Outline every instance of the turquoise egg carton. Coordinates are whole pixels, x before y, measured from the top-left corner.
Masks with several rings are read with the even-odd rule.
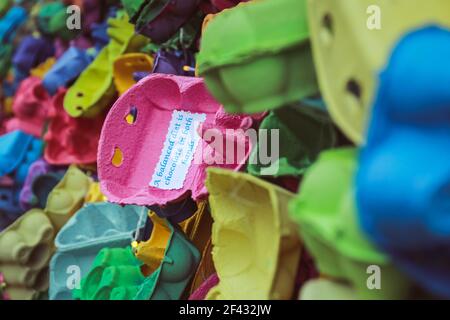
[[[187,240],[178,229],[174,228],[169,222],[168,225],[172,231],[168,246],[160,266],[156,271],[146,278],[135,296],[134,300],[179,300],[196,270],[201,258],[200,254],[196,247]],[[119,293],[114,298],[119,301],[123,296]]]
[[[72,287],[70,282],[74,266],[80,273],[80,279],[88,274],[91,268],[92,263],[99,252],[104,248],[121,248],[130,245],[133,235],[137,228],[142,228],[145,223],[145,218],[148,211],[145,207],[131,206],[120,207],[122,206],[104,202],[106,203],[96,203],[87,205],[78,211],[59,232],[55,240],[57,251],[53,257],[50,264],[50,281],[49,300],[72,300]]]
[[[169,231],[164,256],[155,270],[152,270],[148,276],[144,276],[144,270],[148,270],[149,266],[145,266],[143,262],[136,258],[130,246],[123,248],[106,248],[101,250],[95,259],[88,274],[81,282],[81,290],[74,290],[74,298],[84,300],[179,300],[195,272],[200,261],[200,252],[184,236],[181,231],[174,227],[167,220],[163,219],[164,228]],[[154,235],[154,226],[150,240],[151,241],[162,234]]]

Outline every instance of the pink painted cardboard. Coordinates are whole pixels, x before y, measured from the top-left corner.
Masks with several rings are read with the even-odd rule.
[[[229,115],[225,113],[221,105],[208,93],[202,79],[159,74],[152,74],[142,80],[119,98],[110,111],[104,124],[101,136],[98,157],[98,167],[102,190],[110,201],[121,204],[152,205],[164,205],[170,202],[181,199],[191,193],[193,200],[199,200],[207,196],[207,191],[204,183],[206,176],[207,163],[192,161],[181,189],[163,190],[149,185],[155,169],[160,162],[160,157],[174,110],[206,115],[206,120],[197,131],[198,135],[207,128],[217,130],[225,134],[225,129],[248,129],[255,123],[249,115]],[[238,170],[243,166],[251,150],[251,146],[247,138],[237,135],[237,141],[245,141],[245,151],[244,159],[239,159],[234,165],[213,165]],[[203,152],[210,152],[205,141],[201,139],[195,151],[194,160]],[[122,163],[116,166],[111,162],[118,147],[123,155]],[[137,115],[135,122],[131,124],[126,120],[133,111]]]
[[[97,156],[98,143],[103,122],[104,117],[100,116],[93,118],[73,118],[68,115],[64,109],[63,105],[64,97],[67,91],[66,89],[60,89],[57,94],[53,97],[52,105],[50,109],[49,116],[51,118],[49,127],[44,139],[47,144],[45,148],[44,157],[47,162],[54,165],[87,164],[92,164],[96,162]]]
[[[6,130],[9,132],[19,130],[39,138],[42,134],[43,129],[51,103],[51,98],[43,86],[40,78],[32,76],[22,81],[14,97],[13,108],[14,118],[10,119],[6,124]]]

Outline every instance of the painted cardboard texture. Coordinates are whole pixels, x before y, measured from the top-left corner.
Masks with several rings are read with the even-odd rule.
[[[19,201],[20,195],[20,186],[18,186],[13,183],[12,185],[6,185],[0,187],[0,231],[4,229],[20,216],[23,212],[22,207],[21,209]]]
[[[152,1],[146,2],[141,6],[138,17],[135,19],[137,32],[150,38],[155,43],[161,44],[167,41],[193,16],[201,1],[201,0],[164,0],[160,1]]]
[[[106,196],[102,193],[100,187],[100,183],[98,182],[92,182],[89,189],[87,194],[85,198],[85,203],[91,203],[102,202],[106,202],[107,200]]]
[[[64,107],[68,114],[73,117],[78,117],[82,116],[89,117],[95,117],[107,107],[109,106],[115,96],[116,92],[113,80],[113,65],[115,60],[122,54],[130,51],[134,51],[143,46],[148,41],[141,36],[134,34],[134,29],[132,24],[128,23],[128,16],[123,13],[119,13],[118,17],[109,19],[108,22],[109,26],[108,33],[111,37],[109,44],[104,48],[101,51],[95,59],[81,74],[74,84],[70,87],[64,100]]]
[[[38,209],[33,209],[22,216],[0,234],[0,269],[4,276],[7,286],[5,291],[12,300],[30,300],[37,296],[40,292],[46,291],[48,287],[48,263],[53,251],[53,241],[55,233],[53,226],[44,212]]]
[[[56,62],[56,58],[52,57],[47,59],[46,60],[34,68],[30,70],[30,75],[33,76],[37,77],[43,80],[44,80],[44,78],[51,69]],[[44,86],[44,81],[43,84]]]
[[[450,278],[448,272],[450,261],[450,255],[447,250],[441,250],[449,246],[450,225],[447,217],[450,195],[449,191],[450,179],[450,97],[448,87],[450,80],[450,62],[446,58],[450,53],[450,29],[433,26],[427,26],[406,35],[395,47],[389,61],[377,81],[379,85],[369,124],[367,141],[360,155],[360,164],[357,175],[357,201],[360,214],[361,227],[374,242],[388,254],[399,268],[432,294],[445,298],[450,298]],[[414,236],[410,237],[413,229]]]
[[[209,292],[207,299],[214,300],[229,299],[233,300],[240,299],[291,299],[293,292],[297,267],[301,252],[301,243],[297,233],[295,224],[290,221],[288,216],[287,203],[293,198],[293,194],[283,189],[247,174],[216,168],[208,168],[207,188],[210,194],[209,198],[212,216],[214,220],[212,231],[212,241],[213,247],[212,256],[217,273],[221,282]]]
[[[43,143],[41,140],[36,138],[21,131],[17,130],[1,136],[0,139],[0,177],[7,175],[10,175],[14,180],[16,184],[20,185],[25,182],[29,168],[34,161],[38,160],[42,153]]]
[[[250,140],[241,132],[234,130],[230,136],[225,129],[248,129],[253,126],[253,118],[245,115],[228,115],[221,109],[221,105],[210,96],[201,79],[158,74],[153,74],[144,79],[119,98],[107,116],[102,131],[98,156],[99,177],[103,192],[111,202],[124,204],[147,205],[161,205],[181,199],[191,192],[194,200],[205,198],[207,193],[204,183],[208,162],[233,169],[238,170],[243,166],[251,150]],[[200,136],[196,149],[191,148],[193,155],[186,165],[187,170],[180,187],[173,184],[163,190],[165,180],[159,185],[151,183],[162,168],[166,167],[164,149],[168,144],[170,150],[171,141],[167,142],[169,129],[174,122],[174,115],[182,113],[184,120],[194,117],[204,117],[204,122],[198,125],[198,131],[191,125],[189,137],[193,140]],[[220,135],[221,139],[234,139],[236,146],[244,148],[244,153],[231,165],[226,165],[226,154],[210,142],[215,140],[207,136],[205,132]],[[164,178],[170,177],[170,169],[162,170]],[[172,142],[181,143],[184,138],[180,135]],[[180,161],[174,161],[175,168],[182,167]],[[184,146],[177,149],[185,151]]]
[[[337,145],[337,135],[332,122],[327,114],[310,106],[303,102],[302,104],[287,106],[272,111],[262,122],[259,129],[268,130],[268,137],[267,141],[275,141],[273,136],[278,135],[279,147],[278,159],[272,163],[266,164],[262,163],[259,153],[264,151],[264,147],[261,151],[261,139],[258,145],[254,148],[249,160],[247,167],[247,171],[252,174],[258,176],[268,176],[272,177],[289,176],[298,176],[303,174],[310,165],[314,163],[320,151],[331,148]],[[279,130],[276,133],[272,130]]]
[[[314,94],[318,92],[318,88],[309,40],[309,33],[307,21],[306,0],[268,0],[242,3],[232,9],[224,11],[214,17],[207,25],[203,33],[200,51],[198,55],[198,71],[200,76],[204,77],[206,85],[214,97],[223,104],[225,109],[230,112],[255,113],[277,108]],[[268,15],[272,19],[264,19]],[[278,28],[281,23],[284,28]]]
[[[15,69],[27,74],[35,67],[49,58],[54,56],[55,52],[54,45],[52,39],[47,38],[39,35],[29,35],[21,39],[19,44],[14,54],[12,62]]]
[[[42,136],[45,123],[47,119],[51,103],[50,97],[47,93],[42,84],[42,79],[33,76],[26,79],[21,82],[14,98],[13,107],[14,117],[6,123],[7,131],[19,130],[38,138]]]
[[[28,15],[25,9],[21,7],[17,6],[12,6],[8,11],[3,17],[0,21],[0,43],[10,43],[14,38],[18,28],[26,21]]]
[[[212,257],[212,241],[210,237],[206,245],[203,250],[201,260],[196,272],[193,278],[191,285],[189,289],[189,299],[198,300],[198,295],[200,292],[204,293],[203,299],[212,287],[215,287],[217,283],[208,288],[208,284],[212,282],[207,280],[211,278],[211,276],[216,275],[216,271]]]
[[[70,166],[63,178],[56,186],[48,196],[47,203],[45,211],[54,226],[57,233],[71,217],[74,214],[83,206],[86,195],[90,187],[91,179],[75,166]]]
[[[210,290],[218,285],[220,281],[217,275],[217,273],[213,273],[210,277],[205,280],[201,285],[189,298],[189,300],[205,300]]]
[[[38,178],[48,174],[50,172],[51,168],[47,162],[43,159],[39,159],[32,163],[28,171],[27,177],[20,193],[20,205],[23,210],[30,210],[32,207],[42,203],[41,199],[38,199],[38,195],[33,191],[42,191],[40,190],[33,189],[33,185]],[[47,190],[43,185],[39,183],[40,184],[35,186]],[[42,210],[45,206],[46,200],[41,208]],[[56,184],[51,187],[52,190]]]
[[[74,118],[66,113],[63,106],[63,102],[67,91],[62,89],[53,97],[50,112],[50,121],[47,132],[44,138],[46,145],[44,154],[45,160],[51,164],[57,165],[84,164],[92,164],[96,162],[97,158],[98,145],[104,117],[100,116],[93,118]]]
[[[151,300],[177,300],[181,298],[197,269],[201,256],[198,250],[185,236],[182,232],[172,226],[167,220],[159,218],[155,213],[149,216],[153,223],[153,229],[149,240],[139,243],[135,253],[137,258],[144,262],[146,266],[143,271],[147,276],[151,271],[151,275],[144,280],[143,289],[139,291],[136,297],[138,299],[148,299],[149,296]]]
[[[314,259],[320,272],[325,275],[348,282],[360,299],[402,299],[407,298],[411,284],[409,280],[393,266],[387,257],[376,249],[359,228],[353,181],[356,172],[357,158],[357,149],[342,148],[322,152],[318,160],[306,173],[299,195],[290,204],[291,217],[298,223],[301,236]],[[367,284],[368,275],[367,268],[372,265],[377,265],[382,269],[381,286],[380,290],[370,290]]]
[[[57,250],[50,263],[50,283],[49,298],[52,300],[72,300],[72,291],[67,286],[71,273],[67,273],[71,266],[79,266],[79,277],[86,277],[95,258],[102,248],[122,248],[128,246],[133,239],[133,235],[137,228],[141,228],[146,220],[140,218],[146,215],[148,210],[144,207],[130,206],[122,207],[118,205],[107,203],[96,203],[86,205],[75,214],[64,226],[58,234],[55,240],[55,245]]]
[[[302,288],[299,296],[299,300],[360,300],[354,289],[344,284],[336,282],[326,279],[317,279],[308,281]]]
[[[139,53],[128,53],[130,54],[125,54],[117,58],[114,63],[113,71],[114,83],[119,94],[122,95],[130,88],[137,83],[134,78],[134,72],[148,72],[150,73],[153,69],[153,58],[147,54]]]
[[[43,80],[43,85],[50,95],[54,95],[60,87],[66,87],[69,83],[77,78],[89,65],[93,59],[87,52],[88,51],[75,47],[70,47],[57,61],[46,74]]]
[[[158,218],[154,213],[151,217],[154,228],[149,240],[138,245],[137,256],[142,258],[151,265],[146,265],[135,257],[131,248],[117,249],[103,249],[97,256],[87,277],[82,280],[81,290],[74,292],[74,299],[91,300],[176,300],[180,298],[195,271],[200,259],[200,255],[195,247],[191,245],[179,231],[175,229],[165,220]]]
[[[376,2],[381,14],[382,29],[390,32],[382,32],[368,27],[372,20],[371,16],[378,11],[371,0],[360,0],[340,1],[330,0],[320,1],[308,0],[308,14],[314,58],[318,75],[320,87],[333,118],[346,135],[357,144],[364,144],[367,128],[367,122],[370,117],[372,105],[379,82],[375,75],[379,73],[389,58],[392,47],[407,33],[415,29],[428,24],[433,24],[450,27],[450,2],[443,0],[431,0],[426,2],[419,0],[401,0],[397,1],[381,0]],[[348,52],[353,53],[350,60]]]

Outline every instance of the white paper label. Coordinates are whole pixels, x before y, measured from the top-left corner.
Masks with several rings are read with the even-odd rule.
[[[172,117],[159,161],[153,174],[150,186],[165,190],[183,189],[184,182],[194,157],[200,138],[197,132],[198,127],[206,120],[206,114],[199,114],[182,111],[173,111]]]

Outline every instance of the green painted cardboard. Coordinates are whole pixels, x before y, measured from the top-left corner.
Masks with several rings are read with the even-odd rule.
[[[318,91],[314,66],[310,47],[305,0],[267,0],[242,3],[233,9],[226,10],[215,16],[208,24],[203,34],[200,52],[198,56],[198,70],[200,75],[205,78],[206,85],[215,98],[222,103],[227,111],[232,112],[256,113],[270,109],[274,109],[313,94]]]
[[[8,11],[12,3],[12,0],[3,0],[0,4],[0,18],[2,18],[4,14]]]
[[[300,193],[290,204],[291,218],[297,222],[300,228],[300,234],[308,249],[315,259],[320,272],[328,276],[349,282],[356,291],[357,296],[364,299],[401,299],[407,297],[411,284],[390,262],[387,257],[376,249],[361,232],[358,224],[353,181],[357,163],[357,157],[358,153],[356,149],[345,148],[331,150],[321,153],[318,160],[307,172],[303,181]],[[367,268],[372,265],[379,266],[382,270],[380,290],[370,290],[367,285],[368,276]]]
[[[143,7],[147,1],[145,0],[121,0],[121,2],[129,17],[130,17],[130,21],[131,23],[135,23],[136,22]]]
[[[277,162],[265,165],[258,161],[258,155],[261,150],[259,144],[254,148],[251,155],[247,169],[249,173],[258,176],[297,176],[302,175],[309,166],[314,163],[318,155],[322,150],[331,148],[336,146],[337,140],[336,132],[332,122],[326,113],[315,109],[304,103],[299,103],[301,104],[288,106],[272,111],[262,122],[259,129],[268,131],[268,141],[271,141],[272,130],[279,130],[279,158]]]
[[[170,223],[165,220],[171,232],[165,254],[158,268],[147,277],[143,275],[148,269],[143,262],[136,258],[131,247],[125,248],[103,249],[95,259],[92,269],[87,276],[81,283],[81,289],[75,291],[73,295],[74,299],[91,300],[178,300],[181,296],[195,272],[200,259],[200,253],[184,236],[178,229],[174,229]]]
[[[85,117],[95,117],[111,104],[116,94],[116,90],[113,81],[113,66],[116,59],[125,52],[135,52],[148,43],[148,39],[134,33],[134,26],[128,22],[128,17],[124,12],[119,12],[116,18],[112,18],[108,20],[109,27],[107,33],[111,36],[111,40],[107,46],[101,50],[96,58],[69,89],[64,100],[64,109],[73,117],[87,116]]]
[[[307,282],[302,286],[300,295],[298,300],[360,300],[354,289],[345,284],[333,281],[326,279],[314,279]]]

